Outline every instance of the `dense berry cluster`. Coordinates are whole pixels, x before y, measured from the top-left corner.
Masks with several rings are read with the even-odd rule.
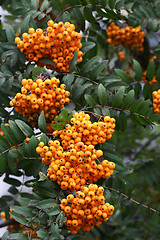
[[[94,146],[99,143],[103,143],[107,140],[111,138],[113,133],[114,133],[115,123],[115,119],[108,116],[104,116],[104,121],[94,122],[93,124],[90,120],[90,118],[89,114],[85,114],[82,110],[81,112],[76,112],[73,116],[70,122],[73,125],[67,124],[64,130],[57,130],[53,132],[53,136],[55,137],[59,135],[60,138],[62,142],[62,145],[64,149],[68,149],[72,143],[73,144],[74,144],[81,141],[85,144],[88,145],[94,145]]]
[[[73,194],[69,194],[66,199],[62,199],[61,201],[61,205],[60,206],[63,211],[67,217],[67,221],[65,223],[67,227],[71,232],[72,234],[76,234],[79,230],[82,230],[87,232],[91,230],[96,226],[100,226],[102,222],[103,221],[107,222],[109,218],[113,213],[114,209],[114,206],[109,204],[110,203],[105,203],[105,199],[103,195],[104,188],[103,187],[99,187],[95,184],[91,184],[87,187],[84,187],[82,191],[77,191],[75,197]]]
[[[29,117],[28,121],[36,125],[38,117],[42,110],[44,110],[45,116],[47,121],[51,123],[54,119],[57,114],[59,113],[66,103],[69,103],[70,99],[68,98],[70,94],[70,92],[65,90],[65,84],[61,84],[59,88],[58,86],[60,82],[60,80],[55,77],[53,77],[50,79],[41,77],[34,81],[31,79],[23,79],[22,82],[23,87],[21,89],[21,93],[17,93],[13,100],[11,102],[10,100],[10,105],[15,107],[15,110],[20,114]]]
[[[141,26],[136,27],[128,26],[127,27],[123,29],[116,25],[112,22],[106,31],[109,38],[107,40],[108,43],[113,45],[116,46],[120,44],[124,46],[124,47],[128,46],[132,49],[130,50],[134,50],[135,47],[138,52],[143,52],[144,50],[143,44],[145,35],[145,33],[141,31]]]
[[[49,143],[49,147],[44,145],[41,141],[38,148],[37,146],[36,152],[42,156],[42,160],[45,164],[49,165],[47,176],[53,181],[57,181],[63,190],[69,189],[71,191],[82,189],[86,183],[90,183],[98,181],[101,178],[106,178],[113,174],[113,170],[115,167],[115,163],[104,160],[97,165],[97,159],[103,155],[103,151],[99,150],[95,150],[93,145],[88,146],[81,142],[79,142],[74,145],[70,145],[70,149],[64,152],[63,149],[60,145],[60,142],[57,140],[54,141],[50,140]]]
[[[153,99],[153,104],[154,112],[160,114],[160,89],[157,91],[153,91],[152,95]]]
[[[28,61],[33,61],[37,63],[42,66],[46,65],[47,68],[52,69],[58,72],[68,72],[70,62],[73,57],[73,53],[77,50],[77,63],[81,63],[83,54],[80,50],[82,46],[81,41],[80,43],[81,34],[75,31],[75,25],[68,22],[62,23],[64,22],[55,23],[51,20],[49,20],[47,29],[44,31],[39,27],[36,31],[34,28],[30,28],[27,33],[22,34],[23,40],[18,37],[15,38],[15,42],[20,50],[25,54]],[[43,61],[37,62],[43,57],[52,59],[56,66],[44,63]]]

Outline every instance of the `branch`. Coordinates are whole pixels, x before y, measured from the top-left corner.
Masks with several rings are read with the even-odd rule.
[[[128,111],[130,110],[125,110],[120,108],[108,106],[95,105],[94,107],[98,107],[102,108],[102,107],[111,109],[124,112],[129,113],[131,116],[132,114],[137,116],[139,117],[143,117],[141,118],[148,119],[150,122],[149,118],[143,115],[136,113]],[[86,107],[82,109],[79,111],[83,111],[87,109],[94,108],[92,107]],[[86,110],[85,112],[87,112]]]
[[[13,219],[13,221],[6,221],[0,224],[0,228],[7,227],[5,226],[13,225],[17,224],[17,221],[16,223]]]
[[[79,5],[70,6],[66,8],[58,14],[54,21],[55,23],[59,17],[65,12],[73,8],[81,7],[85,6],[83,7],[97,7],[105,9],[108,9],[107,5],[106,7],[105,7],[99,4],[93,5],[92,4],[84,5],[79,4]]]
[[[140,203],[132,198],[128,196],[123,193],[122,193],[119,191],[115,189],[108,187],[104,187],[104,188],[115,192],[120,195],[124,197],[132,202],[136,203],[138,205],[148,209],[149,210],[158,214],[160,214],[160,211],[156,211],[158,210],[152,208],[147,205]]]
[[[140,147],[138,151],[137,151],[132,159],[133,162],[144,148],[145,149],[148,145],[149,146],[152,141],[156,139],[160,136],[160,133],[155,134],[152,138],[151,138],[143,145]]]

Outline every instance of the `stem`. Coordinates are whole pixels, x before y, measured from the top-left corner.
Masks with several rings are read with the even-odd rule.
[[[93,5],[92,4],[84,5],[84,6],[80,4],[78,5],[70,6],[66,8],[58,14],[54,21],[55,23],[59,17],[65,12],[73,8],[82,7],[97,7],[105,9],[108,9],[107,5],[106,7],[105,7],[99,4]]]
[[[138,151],[137,151],[132,159],[133,162],[141,152],[143,150],[148,146],[149,146],[152,141],[156,139],[160,136],[160,133],[155,134],[152,138],[151,138],[143,145],[140,147]]]
[[[103,187],[106,189],[113,191],[122,196],[129,200],[130,200],[138,205],[148,209],[153,212],[157,212],[155,213],[160,214],[160,211],[156,211],[158,210],[152,208],[147,205],[140,203],[132,198],[123,193],[122,193],[119,191],[115,189],[108,187]]]
[[[145,119],[148,119],[149,121],[149,118],[143,115],[137,113],[131,112],[128,110],[124,110],[120,108],[108,106],[95,105],[94,107],[97,107],[102,108],[102,107],[111,109],[119,111],[127,112],[127,113],[135,115],[139,117],[141,117]],[[86,107],[80,110],[83,111],[87,109],[94,108],[92,107]],[[85,112],[87,112],[86,110]]]
[[[18,223],[14,221],[13,221],[6,221],[0,224],[0,228],[7,227],[5,226],[14,225]]]

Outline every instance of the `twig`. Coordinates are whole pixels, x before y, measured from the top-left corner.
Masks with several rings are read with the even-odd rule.
[[[113,191],[122,196],[129,200],[130,200],[138,205],[142,206],[143,207],[150,210],[150,211],[155,212],[159,214],[160,214],[160,211],[157,211],[157,210],[150,207],[144,204],[140,203],[132,198],[123,193],[122,193],[119,191],[115,189],[108,187],[103,187],[106,189]]]
[[[133,162],[144,148],[145,149],[148,145],[150,145],[151,142],[160,136],[160,133],[155,134],[152,138],[151,138],[143,145],[140,147],[138,151],[137,151],[132,159]]]
[[[16,223],[13,219],[12,221],[6,221],[0,224],[0,228],[7,227],[5,226],[13,225],[17,224],[17,221]]]
[[[65,12],[73,8],[82,7],[97,7],[105,9],[108,9],[107,5],[106,7],[99,4],[94,5],[90,4],[84,5],[79,4],[79,5],[70,6],[64,9],[62,9],[64,10],[60,12],[55,19],[54,22],[56,22],[59,17]]]
[[[126,112],[130,114],[137,115],[135,116],[141,117],[145,119],[148,119],[149,121],[149,118],[145,116],[134,112],[130,112],[129,110],[124,110],[120,108],[108,106],[95,105],[94,107],[100,107],[100,108],[104,107],[105,108],[113,109],[114,110]],[[88,112],[84,110],[92,108],[94,108],[92,107],[86,107],[80,110],[83,111]]]

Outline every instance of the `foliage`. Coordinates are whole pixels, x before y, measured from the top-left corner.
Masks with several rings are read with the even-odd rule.
[[[10,216],[21,225],[17,228],[5,232],[1,239],[31,239],[33,234],[34,239],[65,239],[69,240],[76,239],[118,239],[122,240],[135,239],[158,240],[160,235],[159,204],[160,200],[159,193],[160,181],[159,164],[160,152],[159,148],[160,132],[160,116],[154,112],[152,97],[152,92],[160,89],[160,49],[158,32],[160,24],[159,1],[155,0],[148,1],[128,0],[73,0],[20,0],[4,1],[0,0],[1,7],[9,13],[1,19],[0,36],[0,121],[1,125],[0,140],[0,173],[5,183],[9,184],[8,193],[0,198],[0,204],[1,212],[5,212],[6,224],[10,221]],[[66,84],[66,90],[70,92],[70,102],[64,107],[51,125],[54,130],[63,130],[70,121],[76,111],[84,111],[90,115],[92,122],[102,121],[103,117],[108,116],[116,120],[115,132],[112,138],[103,143],[98,144],[95,148],[103,150],[103,156],[100,160],[107,159],[114,162],[116,166],[113,175],[104,180],[100,179],[97,184],[105,188],[104,194],[106,201],[114,205],[115,210],[108,222],[104,222],[87,233],[80,231],[74,236],[66,229],[64,213],[60,208],[60,201],[68,196],[69,190],[63,191],[57,183],[46,177],[48,166],[44,164],[36,149],[41,141],[47,146],[50,139],[54,139],[52,133],[48,131],[45,115],[42,110],[35,129],[28,121],[28,117],[20,115],[10,106],[10,102],[20,90],[22,79],[36,79],[42,76],[48,78],[57,77],[61,84]],[[75,51],[69,67],[69,72],[55,72],[39,66],[38,63],[26,61],[25,54],[18,49],[14,40],[16,36],[21,37],[24,32],[28,32],[29,28],[39,28],[46,29],[47,22],[51,19],[55,22],[70,22],[75,24],[76,31],[81,33],[83,60],[77,65],[77,52]],[[122,45],[115,46],[108,44],[106,30],[112,21],[121,28],[128,26],[136,27],[140,25],[145,33],[145,39],[143,43],[144,51],[140,53]],[[124,60],[120,61],[118,52],[123,51],[125,56]],[[156,46],[152,46],[152,39],[157,39]],[[49,64],[51,60],[45,57],[44,63]],[[27,186],[27,193],[22,190]]]

